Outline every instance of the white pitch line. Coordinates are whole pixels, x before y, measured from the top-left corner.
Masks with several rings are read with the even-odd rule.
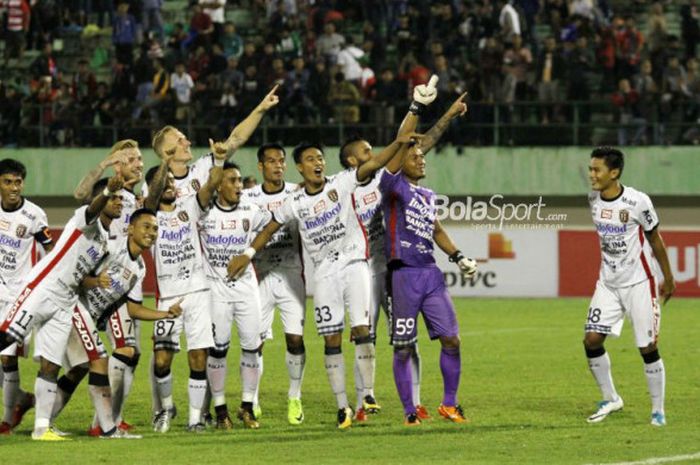
[[[589,465],[653,465],[667,463],[684,461],[696,459],[700,459],[700,452],[692,454],[680,455],[664,457],[658,457],[641,460],[637,461],[621,462],[610,463],[604,464],[586,464]]]

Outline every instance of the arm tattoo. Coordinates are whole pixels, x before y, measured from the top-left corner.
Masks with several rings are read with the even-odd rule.
[[[89,198],[92,191],[94,185],[101,176],[104,171],[102,167],[98,165],[87,174],[83,177],[78,185],[75,189],[73,194],[74,198],[80,201],[85,201]]]
[[[421,145],[424,153],[426,153],[430,150],[436,145],[438,141],[449,125],[451,118],[445,114],[438,121],[430,130],[426,133]]]

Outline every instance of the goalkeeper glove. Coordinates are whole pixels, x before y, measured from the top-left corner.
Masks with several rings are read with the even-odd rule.
[[[413,96],[413,100],[409,108],[409,111],[416,115],[420,115],[430,103],[434,101],[437,95],[437,91],[436,87],[438,80],[438,75],[432,75],[427,85],[423,84],[414,87]]]
[[[477,269],[477,262],[470,258],[465,257],[459,250],[449,256],[449,261],[457,264],[463,277],[466,278],[470,278],[476,273]]]

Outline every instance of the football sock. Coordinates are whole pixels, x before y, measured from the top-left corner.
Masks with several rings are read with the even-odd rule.
[[[361,375],[359,369],[357,357],[356,356],[353,366],[354,381],[355,385],[356,399],[356,411],[362,407],[364,396],[364,387],[362,381]]]
[[[258,364],[258,378],[256,384],[253,400],[252,401],[254,406],[259,406],[259,389],[263,373],[263,358],[262,353],[259,353]]]
[[[325,352],[325,367],[332,391],[336,398],[337,405],[339,409],[348,407],[348,402],[345,385],[345,367],[344,360],[340,347],[334,348],[330,348],[326,347]]]
[[[140,359],[140,354],[138,353],[133,356],[134,357],[129,358],[126,362],[129,367],[124,373],[123,390],[124,390],[121,408],[118,413],[119,420],[121,423],[121,416],[123,408],[123,405],[130,394],[134,379],[137,366]]]
[[[58,416],[70,399],[73,393],[77,387],[76,383],[64,375],[58,379],[57,383],[55,399],[51,407],[51,412],[50,417],[52,421]]]
[[[296,399],[301,398],[301,389],[304,373],[306,358],[304,347],[301,347],[301,352],[294,354],[287,351],[285,355],[285,359],[290,382],[288,393],[288,398],[292,398]]]
[[[36,398],[35,409],[35,420],[34,431],[41,435],[50,425],[50,420],[55,399],[57,392],[57,385],[56,381],[47,380],[37,375],[35,383],[34,390]]]
[[[173,407],[172,388],[172,381],[173,381],[171,372],[168,370],[166,375],[161,377],[155,376],[156,388],[160,402],[161,410],[169,410]]]
[[[393,360],[393,370],[396,387],[406,415],[416,412],[413,400],[413,395],[412,391],[413,385],[411,367],[411,360],[410,349],[399,349],[394,351]]]
[[[663,361],[659,356],[657,350],[651,354],[646,354],[644,368],[651,400],[652,408],[652,412],[657,412],[664,413],[665,383],[665,369]],[[654,360],[648,362],[646,360]]]
[[[254,403],[255,396],[259,386],[261,370],[262,357],[258,351],[250,351],[242,350],[240,361],[240,372],[242,387],[242,401],[248,403]]]
[[[124,383],[126,371],[130,371],[130,367],[125,363],[124,359],[128,358],[122,354],[115,353],[110,356],[108,362],[109,383],[110,383],[112,402],[112,413],[115,423],[120,421],[122,407],[125,397],[125,390]]]
[[[415,345],[411,353],[411,367],[413,387],[413,401],[414,405],[421,405],[420,391],[421,379],[421,360],[417,345]]]
[[[440,357],[440,368],[442,373],[443,379],[444,392],[442,404],[446,406],[456,406],[456,396],[459,384],[461,372],[461,364],[460,349],[457,347],[442,347]]]
[[[190,374],[188,386],[189,408],[189,418],[188,425],[194,425],[200,423],[201,419],[201,411],[207,387],[206,371],[198,371],[190,370]]]
[[[215,407],[225,404],[225,383],[227,372],[227,362],[226,358],[219,358],[208,356],[207,361],[207,373],[211,395]]]
[[[603,399],[607,401],[614,401],[619,397],[615,389],[611,372],[611,364],[609,356],[605,349],[601,348],[602,353],[599,351],[592,352],[587,352],[588,355],[596,355],[593,357],[588,356],[588,363],[590,370],[600,389]]]
[[[375,348],[369,336],[366,338],[358,338],[355,342],[355,364],[357,365],[360,378],[360,382],[359,387],[356,380],[356,389],[361,387],[363,390],[362,395],[363,397],[373,391],[374,384]]]
[[[108,376],[107,375],[90,372],[89,379],[88,391],[97,416],[100,427],[104,433],[108,433],[114,430],[115,426],[113,415],[111,393]]]
[[[155,374],[155,354],[152,354],[151,359],[149,373],[150,374],[152,401],[152,409],[154,413],[158,413],[163,409],[158,391],[157,384],[157,378]]]
[[[17,364],[6,366],[2,366],[2,372],[4,376],[2,383],[3,392],[4,414],[3,421],[6,423],[11,424],[14,410],[14,408],[21,393],[20,387],[20,378]]]

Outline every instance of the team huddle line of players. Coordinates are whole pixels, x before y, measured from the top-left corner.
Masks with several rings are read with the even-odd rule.
[[[436,76],[428,84],[415,87],[413,100],[393,142],[376,155],[366,140],[353,138],[340,148],[340,162],[346,170],[326,178],[324,152],[320,144],[302,143],[291,154],[304,182],[297,184],[285,182],[286,152],[279,143],[260,146],[257,156],[264,183],[244,191],[239,167],[228,158],[250,138],[266,112],[278,103],[275,87],[223,142],[210,141],[211,152],[192,163],[189,139],[170,125],[155,133],[152,147],[162,162],[147,173],[139,197],[133,191],[143,179],[143,161],[136,141],[119,141],[105,160],[83,178],[73,194],[87,204],[76,210],[55,245],[48,230],[45,212],[21,195],[26,170],[19,161],[0,160],[0,273],[0,334],[5,412],[0,433],[10,434],[31,406],[36,410],[32,440],[65,441],[67,434],[56,428],[56,419],[85,375],[95,414],[89,434],[109,438],[139,438],[121,416],[140,357],[140,320],[153,320],[153,354],[150,366],[154,431],[166,433],[176,415],[171,367],[184,331],[189,366],[187,431],[202,432],[210,421],[223,430],[233,428],[225,396],[228,350],[234,324],[240,340],[241,403],[235,414],[246,428],[257,429],[262,412],[259,400],[265,340],[272,338],[273,309],[279,308],[286,344],[285,360],[289,378],[287,420],[294,426],[304,422],[301,391],[306,358],[303,337],[306,295],[302,251],[313,265],[313,318],[324,341],[324,364],[337,406],[337,427],[343,430],[381,410],[374,393],[376,327],[381,306],[387,316],[389,336],[394,349],[393,371],[406,425],[414,426],[431,417],[420,398],[420,358],[417,345],[417,316],[421,312],[431,339],[439,339],[443,394],[437,413],[455,424],[468,422],[457,400],[461,369],[459,330],[456,313],[433,254],[436,244],[467,278],[475,275],[476,263],[461,253],[435,215],[435,193],[419,184],[426,171],[425,155],[436,143],[452,119],[467,113],[463,94],[426,134],[415,134],[420,114],[436,98]],[[619,334],[624,314],[630,314],[645,365],[652,397],[652,424],[665,424],[663,401],[664,369],[656,347],[660,309],[650,265],[652,249],[664,274],[663,295],[670,298],[674,284],[649,197],[619,183],[623,160],[620,151],[603,147],[591,157],[592,209],[603,252],[601,275],[587,319],[585,345],[591,369],[605,398],[589,421],[594,422],[623,407],[614,388],[603,344],[606,334]],[[31,331],[34,335],[34,357],[41,364],[32,395],[19,389],[18,356],[26,355]],[[354,347],[355,409],[351,408],[346,389],[342,336],[347,318]],[[141,288],[146,268],[141,254],[148,249],[154,258],[157,287],[157,309],[144,307]],[[34,265],[35,243],[41,244],[46,255]],[[105,331],[113,351],[109,357],[98,332]],[[108,166],[115,170],[114,177],[100,178]]]

